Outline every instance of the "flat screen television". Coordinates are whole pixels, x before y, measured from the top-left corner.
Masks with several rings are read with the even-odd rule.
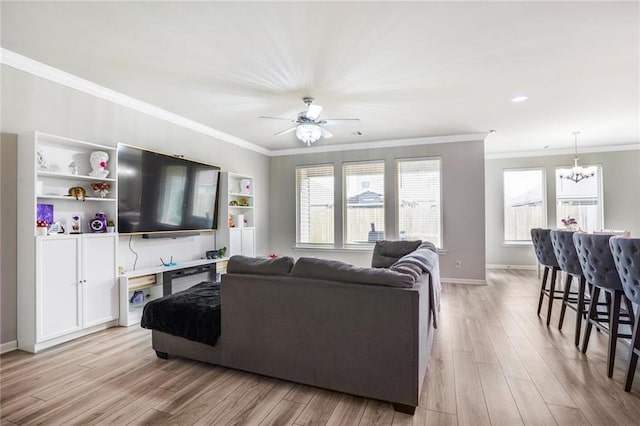
[[[219,167],[182,158],[150,151],[126,145],[119,144],[117,149],[118,165],[118,232],[122,234],[148,234],[193,232],[211,230],[217,228],[218,192],[220,171]]]

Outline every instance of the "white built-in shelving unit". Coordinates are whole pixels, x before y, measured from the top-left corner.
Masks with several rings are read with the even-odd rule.
[[[249,256],[256,256],[255,212],[254,181],[253,177],[230,172],[222,172],[220,185],[221,189],[219,201],[218,228],[216,239],[218,248],[225,246],[229,249],[225,255],[230,256],[238,254]]]
[[[18,348],[32,352],[117,324],[118,312],[118,290],[116,280],[117,233],[90,233],[89,223],[99,211],[116,222],[117,209],[116,148],[37,132],[19,135],[18,154],[18,308]],[[53,211],[53,221],[62,223],[66,232],[38,236],[36,230],[39,204],[46,204],[48,209]],[[91,177],[90,154],[95,151],[105,151],[109,157],[106,168],[109,172],[106,177]],[[104,198],[93,192],[90,185],[94,183],[105,182],[111,187]],[[83,187],[87,193],[84,201],[68,195],[71,187]],[[81,217],[81,233],[69,234],[72,216]]]

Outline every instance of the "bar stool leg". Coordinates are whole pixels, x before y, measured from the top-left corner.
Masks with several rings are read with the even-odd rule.
[[[558,329],[561,330],[563,325],[564,318],[568,301],[573,276],[567,272],[566,277],[564,291],[563,296],[559,322]]]
[[[542,303],[543,303],[544,291],[545,291],[546,283],[548,276],[549,268],[545,266],[542,281],[539,300],[537,312],[538,315],[540,315]]]
[[[546,325],[549,326],[551,318],[552,309],[554,300],[556,280],[557,273],[558,269],[554,268],[553,267],[552,274],[549,295],[548,309],[547,316]]]
[[[640,352],[640,335],[639,331],[640,325],[640,306],[635,316],[635,323],[634,323],[629,355],[627,363],[627,367],[625,385],[625,391],[630,392],[632,385],[637,365],[638,359],[638,352]]]
[[[579,346],[581,328],[582,318],[584,314],[585,300],[585,294],[586,280],[584,276],[581,276],[579,281],[578,300],[577,306],[576,325],[574,341],[575,347]]]
[[[597,303],[600,292],[600,288],[596,286],[592,286],[591,298],[589,310],[583,342],[582,349],[582,354],[586,353],[588,345],[592,327],[593,327],[592,321],[595,321],[597,314]]]
[[[622,292],[613,290],[612,303],[609,315],[609,322],[610,326],[609,335],[609,348],[607,360],[608,370],[608,377],[611,378],[613,374],[617,342],[621,299]]]

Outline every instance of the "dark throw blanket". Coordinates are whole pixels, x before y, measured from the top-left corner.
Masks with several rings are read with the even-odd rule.
[[[220,283],[202,282],[186,290],[151,301],[145,305],[141,322],[141,327],[159,331],[190,340],[214,346],[219,338],[221,331],[220,296]]]

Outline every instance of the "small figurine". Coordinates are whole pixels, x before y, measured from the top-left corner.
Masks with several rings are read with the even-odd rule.
[[[83,188],[78,186],[76,187],[71,187],[68,192],[68,195],[73,197],[77,200],[82,199],[82,201],[85,201],[86,194],[86,190]]]

